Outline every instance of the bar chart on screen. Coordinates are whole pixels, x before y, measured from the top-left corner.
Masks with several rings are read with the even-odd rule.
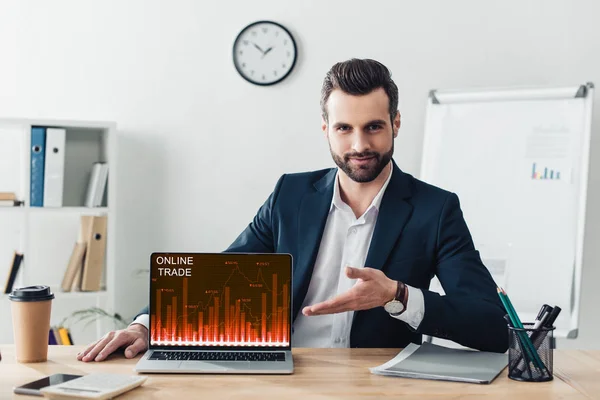
[[[214,259],[205,259],[201,262],[179,268],[172,266],[153,269],[151,285],[152,292],[151,303],[151,341],[152,345],[229,346],[280,346],[284,347],[289,345],[290,285],[291,279],[289,269],[277,265],[277,260],[267,260],[253,259],[246,262],[215,256]]]

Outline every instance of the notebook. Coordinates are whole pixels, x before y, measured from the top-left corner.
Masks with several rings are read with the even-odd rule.
[[[446,348],[426,342],[421,345],[411,343],[393,359],[379,366],[369,369],[374,374],[410,378],[440,380],[473,383],[491,383],[508,364],[508,355],[504,354],[463,349]]]

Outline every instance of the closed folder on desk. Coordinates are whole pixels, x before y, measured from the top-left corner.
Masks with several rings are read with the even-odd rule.
[[[107,215],[101,216],[82,216],[82,228],[89,224],[89,228],[86,241],[87,245],[82,277],[81,286],[81,291],[97,291],[101,289],[101,280],[104,267],[106,246]],[[84,218],[89,218],[85,222]],[[91,224],[89,219],[91,217]]]
[[[30,207],[43,207],[44,187],[45,152],[46,144],[46,128],[42,127],[31,127],[30,170]]]
[[[478,351],[473,350],[448,348],[424,342],[421,346],[411,343],[405,348],[392,360],[380,366],[369,369],[375,374],[410,378],[440,380],[473,383],[491,383],[508,364],[508,358],[506,354]]]

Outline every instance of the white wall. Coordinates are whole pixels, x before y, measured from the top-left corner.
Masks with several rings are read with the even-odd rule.
[[[508,0],[501,2],[466,0],[382,1],[278,1],[274,0],[201,2],[194,0],[160,1],[4,0],[0,4],[0,117],[87,119],[117,121],[121,136],[119,141],[118,216],[119,221],[117,258],[125,279],[119,282],[121,313],[131,317],[147,300],[147,277],[133,278],[132,270],[147,267],[150,251],[219,251],[226,247],[250,220],[271,190],[280,173],[332,166],[327,146],[320,132],[319,91],[324,74],[333,63],[352,57],[379,59],[391,69],[399,90],[403,125],[396,143],[396,160],[402,169],[418,176],[421,150],[425,100],[430,89],[517,85],[572,85],[590,81],[600,84],[600,28],[597,23],[600,3],[593,1]],[[231,50],[236,34],[248,23],[261,19],[273,19],[287,26],[297,38],[301,57],[291,77],[273,88],[251,86],[236,73],[231,60]],[[595,310],[600,294],[593,285],[600,280],[600,248],[594,245],[600,238],[600,141],[593,134],[580,337],[559,346],[600,348],[600,322]],[[600,126],[597,101],[593,132]]]

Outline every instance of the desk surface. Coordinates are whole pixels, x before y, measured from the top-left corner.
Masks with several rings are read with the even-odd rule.
[[[377,376],[370,373],[368,368],[384,363],[397,354],[399,349],[294,349],[295,374],[288,375],[150,375],[144,386],[122,395],[119,399],[188,399],[192,393],[195,398],[226,399],[351,399],[362,398],[375,399],[386,398],[485,399],[600,399],[600,351],[555,351],[554,381],[542,383],[523,383],[507,379],[507,369],[490,385],[469,384]],[[0,345],[2,360],[0,364],[0,399],[36,399],[40,398],[12,394],[13,387],[55,373],[85,374],[95,372],[134,374],[133,368],[140,356],[129,360],[120,355],[113,355],[106,361],[99,363],[84,363],[76,360],[75,356],[82,346],[49,346],[49,361],[44,363],[20,364],[15,362],[13,345]]]

